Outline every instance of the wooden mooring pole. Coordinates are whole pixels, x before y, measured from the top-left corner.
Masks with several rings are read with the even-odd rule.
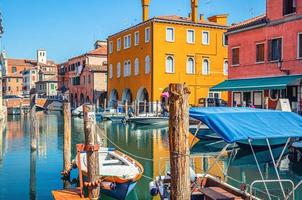
[[[126,99],[125,104],[125,115],[127,118],[128,114],[128,101]]]
[[[70,173],[71,165],[71,109],[70,102],[65,102],[63,103],[64,121],[64,141],[63,150],[64,148],[63,155],[63,162],[64,166],[63,167],[63,176],[68,177],[69,177]]]
[[[93,112],[92,105],[85,104],[83,105],[84,119],[84,123],[85,145],[89,148],[86,148],[91,150],[87,150],[87,164],[88,178],[88,182],[95,182],[99,177],[99,161],[98,156],[96,136],[95,130],[95,113]],[[89,194],[89,198],[93,200],[97,200],[99,197],[100,190],[98,185],[94,186],[92,186],[88,188]]]
[[[189,200],[191,192],[190,181],[189,158],[189,143],[188,139],[189,135],[189,104],[188,100],[189,92],[188,88],[181,84],[169,84],[169,109],[170,113],[169,122],[169,146],[170,152],[171,174],[171,200]]]
[[[30,97],[30,142],[31,150],[36,150],[37,144],[37,131],[38,131],[36,115],[36,94],[31,94]]]
[[[147,103],[145,99],[144,102],[144,114],[147,115]]]

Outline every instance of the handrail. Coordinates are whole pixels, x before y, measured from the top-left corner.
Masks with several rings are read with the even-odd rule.
[[[253,194],[253,189],[255,184],[260,183],[271,183],[280,182],[278,183],[283,182],[289,182],[291,184],[292,188],[292,192],[289,193],[290,196],[292,193],[293,200],[295,199],[294,188],[294,184],[292,180],[288,179],[281,179],[279,180],[273,179],[269,180],[256,180],[251,183],[250,188],[250,194]],[[288,195],[285,199],[287,200],[289,197]]]

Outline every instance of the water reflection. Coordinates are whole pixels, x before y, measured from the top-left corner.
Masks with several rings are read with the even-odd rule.
[[[30,152],[29,135],[29,121],[28,117],[9,117],[7,123],[7,129],[0,126],[0,199],[20,199],[20,195],[25,198],[32,199],[52,199],[51,190],[70,186],[62,183],[60,172],[63,168],[63,117],[58,113],[46,115],[38,112],[37,117],[39,124],[39,135],[37,143],[38,147],[36,153]],[[144,177],[139,181],[136,187],[130,194],[127,199],[129,200],[142,199],[152,199],[149,194],[148,187],[150,180],[159,175],[169,171],[169,150],[168,129],[164,127],[150,128],[152,127],[136,127],[130,124],[125,124],[106,122],[99,124],[107,135],[103,136],[99,135],[109,147],[115,147],[117,146],[126,151],[142,164],[145,169]],[[210,171],[211,174],[218,176],[236,187],[240,187],[241,183],[250,183],[260,178],[256,164],[250,151],[247,147],[246,149],[235,149],[233,156],[226,154]],[[191,164],[197,173],[201,173],[209,169],[210,165],[215,162],[214,158],[219,150],[223,149],[224,143],[216,141],[201,141],[192,146],[191,153],[194,154]],[[76,157],[76,143],[84,143],[83,123],[83,119],[79,118],[72,118],[72,158]],[[256,155],[260,163],[261,170],[267,179],[274,179],[276,176],[268,152],[264,150],[262,151],[257,151]],[[301,178],[301,165],[296,165],[288,164],[284,158],[280,170],[281,178],[287,178],[292,180],[297,183]],[[282,148],[273,148],[274,154],[279,155]],[[296,195],[296,199],[302,199],[301,192],[301,187],[300,190]],[[111,198],[103,198],[106,200]]]

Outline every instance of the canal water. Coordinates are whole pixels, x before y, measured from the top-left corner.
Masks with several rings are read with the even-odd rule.
[[[63,117],[58,113],[47,114],[39,113],[37,115],[39,126],[39,135],[36,154],[30,152],[29,136],[30,134],[29,119],[26,117],[22,119],[18,116],[12,117],[8,117],[6,127],[1,126],[0,133],[0,199],[52,199],[51,190],[64,188],[60,173],[62,169],[63,135]],[[126,199],[131,200],[141,199],[152,199],[148,191],[148,187],[149,183],[152,178],[169,170],[168,155],[168,129],[165,127],[136,127],[132,125],[119,123],[105,122],[98,125],[105,129],[107,146],[112,147],[117,147],[122,149],[131,155],[143,165],[145,170],[144,175],[135,188]],[[220,141],[211,140],[205,141],[193,142],[191,151],[192,157],[191,163],[193,168],[199,173],[209,170],[210,173],[237,187],[241,187],[243,183],[251,184],[254,180],[261,179],[255,161],[248,147],[239,149],[232,151],[220,161],[211,168],[210,167],[215,161],[213,157],[225,144]],[[294,166],[288,162],[284,157],[278,170],[282,179],[289,179],[296,183],[302,179],[302,167],[298,165]],[[259,161],[260,167],[265,179],[277,179],[271,160],[269,153],[266,149],[256,151],[256,155]],[[83,125],[83,120],[79,118],[72,118],[72,156],[75,157],[75,144],[84,142]],[[268,187],[273,190],[273,195],[277,196],[282,194],[278,184],[269,184]],[[272,149],[277,158],[282,151],[282,147]],[[296,200],[302,199],[301,186],[296,193]],[[284,184],[286,192],[289,190],[289,184]],[[262,185],[259,185],[260,190],[265,190]],[[257,194],[261,194],[261,191],[257,191]],[[108,196],[102,199],[110,199]],[[75,171],[72,176],[76,177]]]

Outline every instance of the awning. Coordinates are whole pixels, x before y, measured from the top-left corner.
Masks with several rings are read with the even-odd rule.
[[[271,110],[247,108],[214,107],[203,108],[199,107],[197,108],[191,108],[189,112],[191,117],[200,121],[207,125],[210,129],[219,135],[225,141],[229,143],[236,142],[242,140],[254,139],[279,138],[302,137],[302,117],[292,112],[287,112],[275,110]]]
[[[241,79],[235,79],[227,80],[211,88],[210,87],[210,91],[245,91],[256,90],[277,89],[285,89],[287,85],[289,85],[293,83],[299,79],[302,78],[302,75],[290,75],[292,76],[287,76],[267,77],[261,78]]]

